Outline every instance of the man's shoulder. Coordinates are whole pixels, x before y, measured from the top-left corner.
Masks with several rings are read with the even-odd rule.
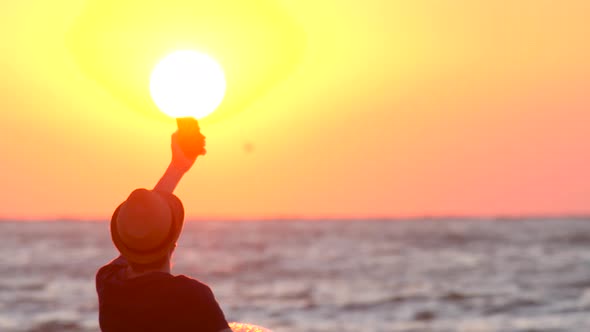
[[[187,292],[192,295],[209,296],[213,294],[209,286],[204,283],[200,281],[184,275],[177,275],[172,278],[172,282],[179,290],[183,290]]]
[[[216,301],[212,291],[209,286],[195,279],[182,275],[178,275],[170,277],[155,287],[159,288],[158,292],[165,292],[169,298],[173,298],[176,306],[180,308],[184,308],[192,312],[196,308],[201,308],[213,305]]]
[[[113,278],[114,274],[118,273],[122,269],[127,268],[128,264],[126,259],[122,256],[120,256],[103,266],[97,271],[96,275],[96,279],[97,287],[103,282],[108,279]]]

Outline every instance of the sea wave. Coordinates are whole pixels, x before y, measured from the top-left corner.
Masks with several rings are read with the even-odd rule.
[[[254,322],[278,332],[327,331],[342,332],[461,331],[465,332],[586,331],[590,321],[590,221],[582,220],[446,220],[380,221],[361,221],[187,222],[174,259],[174,272],[195,277],[210,285],[229,320]],[[110,241],[107,223],[15,223],[0,223],[0,332],[98,331],[96,294],[93,286],[96,269],[118,255]]]

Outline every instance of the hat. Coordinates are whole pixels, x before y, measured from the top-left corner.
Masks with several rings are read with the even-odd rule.
[[[130,195],[127,200],[117,207],[111,219],[110,229],[113,242],[122,255],[129,261],[140,264],[149,264],[165,257],[174,246],[182,230],[184,219],[184,208],[179,198],[172,194],[144,189],[136,189]]]

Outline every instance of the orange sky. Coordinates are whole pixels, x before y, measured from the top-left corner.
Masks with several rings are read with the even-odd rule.
[[[221,62],[228,74],[228,97],[217,114],[201,122],[209,152],[185,178],[177,190],[191,218],[244,218],[290,216],[317,217],[368,217],[433,215],[576,214],[589,212],[590,124],[590,1],[529,0],[509,1],[286,0],[249,2],[222,0],[216,2],[169,0],[163,5],[142,6],[139,0],[19,0],[0,4],[0,108],[2,112],[0,150],[0,216],[7,218],[105,218],[136,187],[153,187],[169,161],[169,136],[175,129],[175,122],[157,113],[147,96],[149,68],[168,51],[190,47],[209,52]]]

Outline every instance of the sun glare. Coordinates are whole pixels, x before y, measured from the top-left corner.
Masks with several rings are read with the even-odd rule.
[[[169,55],[158,63],[151,75],[150,84],[150,92],[153,100],[160,110],[171,117],[193,117],[200,119],[212,113],[221,103],[224,97],[226,89],[225,75],[221,66],[213,59],[207,55],[194,51],[178,51]]]

